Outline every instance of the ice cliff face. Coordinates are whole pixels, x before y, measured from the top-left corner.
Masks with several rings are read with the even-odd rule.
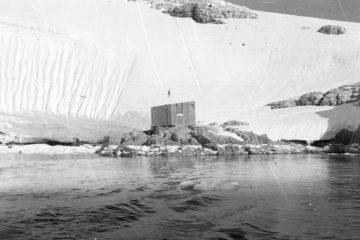
[[[70,2],[29,0],[25,3],[0,4],[0,131],[22,137],[76,137],[100,139],[109,133],[119,134],[131,128],[147,129],[150,125],[150,106],[173,102],[195,100],[198,121],[208,121],[242,120],[250,123],[256,133],[268,133],[271,138],[320,138],[327,130],[328,119],[317,114],[317,110],[310,110],[306,118],[322,127],[310,136],[307,125],[297,125],[295,121],[287,121],[291,116],[300,119],[294,112],[277,114],[262,107],[268,103],[301,95],[308,92],[322,91],[359,81],[360,71],[360,26],[356,23],[341,23],[332,21],[258,12],[258,19],[227,19],[226,24],[199,24],[188,18],[176,18],[163,13],[142,2],[114,1],[87,1],[75,0]],[[320,27],[329,24],[345,26],[347,32],[341,35],[327,35],[316,32]],[[171,98],[166,95],[171,89]]]

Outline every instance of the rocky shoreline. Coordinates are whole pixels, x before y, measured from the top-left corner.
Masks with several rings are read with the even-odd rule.
[[[265,135],[258,135],[251,132],[240,130],[243,123],[236,121],[232,121],[219,125],[215,124],[211,125],[191,127],[176,126],[172,127],[156,128],[150,131],[140,132],[132,132],[123,137],[120,144],[113,143],[106,137],[101,146],[96,152],[98,155],[108,157],[129,157],[144,156],[149,157],[154,156],[175,157],[228,156],[253,155],[290,154],[319,154],[323,153],[348,154],[360,154],[360,127],[354,132],[344,129],[337,134],[334,139],[328,140],[316,141],[311,144],[300,141],[273,141]]]

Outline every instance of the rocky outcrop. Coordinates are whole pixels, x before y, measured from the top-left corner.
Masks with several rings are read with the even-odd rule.
[[[192,127],[177,126],[173,127],[156,127],[150,131],[142,132],[133,132],[124,136],[119,144],[115,145],[111,143],[109,139],[104,139],[103,144],[97,152],[100,156],[115,157],[156,156],[228,156],[259,154],[286,154],[311,153],[316,151],[300,144],[281,142],[275,142],[271,140],[265,135],[259,135],[249,132],[239,130],[237,127],[242,126],[243,122],[230,121],[220,125],[208,125]]]
[[[227,127],[225,130],[236,134],[238,136],[244,140],[243,143],[244,144],[252,144],[256,145],[261,144],[270,144],[274,142],[266,136],[265,134],[259,135],[255,134],[251,132],[243,131],[239,130],[235,128]]]
[[[221,135],[219,135],[213,132],[213,127],[206,126],[202,126],[200,127],[196,127],[193,132],[192,135],[200,144],[204,146],[208,145],[229,144],[243,144],[243,142],[233,137]]]
[[[360,101],[360,84],[353,84],[355,85],[350,85],[341,87],[339,88],[333,89],[325,93],[319,105],[325,106],[323,105],[332,106],[340,105],[346,103],[352,103]]]
[[[334,142],[337,144],[347,145],[351,143],[353,136],[353,132],[347,129],[342,129],[335,135]]]
[[[360,154],[360,124],[357,130],[353,132],[347,129],[343,129],[337,133],[333,141],[324,148],[324,151],[328,153],[335,153],[340,154],[344,153],[353,154]]]
[[[343,34],[347,31],[346,30],[344,27],[333,25],[325,25],[327,26],[322,26],[318,31],[319,33],[328,34],[338,35]]]
[[[249,124],[245,122],[233,120],[232,121],[228,121],[222,124],[221,127],[225,128],[226,127],[231,127],[244,126],[248,126]]]
[[[359,106],[360,102],[360,83],[355,84],[343,86],[338,88],[332,89],[325,93],[319,92],[312,92],[308,93],[296,98],[293,98],[281,101],[274,102],[267,105],[271,107],[271,109],[275,109],[291,107],[300,106],[306,106],[310,105],[319,106],[336,106],[341,105],[347,103],[352,103],[356,106]]]
[[[149,136],[144,133],[145,132],[137,131],[133,131],[127,134],[121,139],[120,144],[120,145],[124,146],[133,145],[144,145],[148,140],[149,142]]]
[[[296,100],[297,105],[303,106],[310,105],[319,105],[324,96],[325,95],[321,92],[312,92],[305,94],[301,96],[300,97],[297,101]]]
[[[257,14],[253,13],[247,8],[239,6],[234,5],[229,3],[216,1],[200,1],[202,0],[194,1],[196,0],[188,1],[183,0],[171,1],[160,1],[162,0],[152,3],[154,7],[158,9],[162,9],[164,13],[168,14],[174,17],[187,18],[192,18],[195,22],[202,23],[209,23],[220,24],[224,23],[224,20],[230,18],[257,18]]]

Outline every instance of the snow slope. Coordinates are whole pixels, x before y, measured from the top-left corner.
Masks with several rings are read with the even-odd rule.
[[[225,25],[199,24],[189,19],[174,18],[151,8],[147,4],[122,0],[23,1],[19,0],[2,0],[0,7],[0,131],[22,137],[38,137],[65,138],[80,137],[95,140],[110,132],[117,136],[131,128],[146,129],[150,126],[150,106],[172,102],[196,100],[197,121],[204,122],[235,120],[247,120],[254,131],[268,134],[273,138],[318,139],[329,135],[330,118],[317,113],[330,108],[296,108],[271,111],[263,106],[270,102],[285,99],[315,90],[323,91],[343,85],[360,81],[360,24],[261,12],[258,19],[230,19]],[[337,36],[320,34],[316,31],[324,24],[336,24],[346,27],[348,33]],[[340,120],[351,127],[360,123],[355,119]],[[166,97],[171,88],[171,98]],[[349,110],[359,112],[359,107]]]

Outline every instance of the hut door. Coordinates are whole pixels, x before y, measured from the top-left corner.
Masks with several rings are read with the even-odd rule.
[[[176,125],[184,125],[184,118],[183,114],[177,114],[176,117]]]
[[[177,104],[176,109],[176,125],[184,125],[184,111],[183,104]]]

